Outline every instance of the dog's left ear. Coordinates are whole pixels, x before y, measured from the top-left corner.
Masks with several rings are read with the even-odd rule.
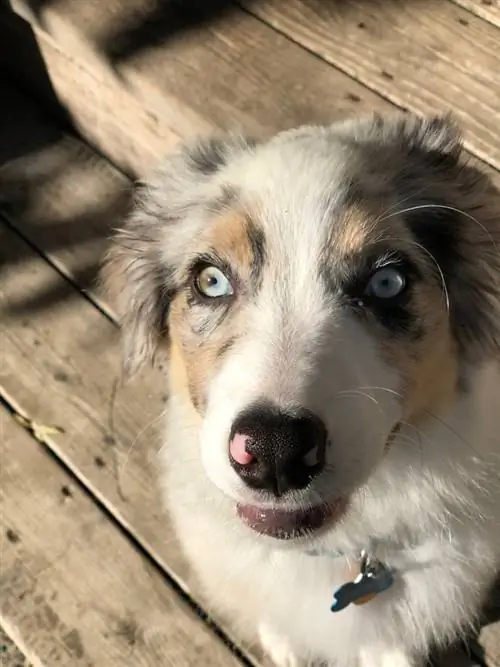
[[[399,165],[408,168],[414,168],[416,161],[428,166],[450,168],[458,163],[462,152],[462,138],[459,126],[450,114],[427,117],[420,117],[413,114],[398,113],[385,115],[374,114],[370,117],[356,121],[348,120],[340,128],[350,136],[354,135],[355,141],[371,150],[378,156],[382,154],[390,159],[389,164],[398,162]]]
[[[182,249],[186,249],[199,232],[199,211],[221,196],[224,187],[220,175],[231,159],[242,152],[251,149],[252,143],[238,136],[209,138],[184,147],[164,161],[149,180],[136,184],[132,209],[122,228],[117,230],[103,264],[102,279],[121,326],[124,352],[124,369],[126,377],[132,375],[147,361],[152,361],[159,345],[168,341],[168,315],[170,303],[178,287],[176,280],[176,269],[182,258]]]

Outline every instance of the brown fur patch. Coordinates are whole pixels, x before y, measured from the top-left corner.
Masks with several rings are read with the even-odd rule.
[[[437,414],[452,401],[458,391],[459,367],[459,359],[458,346],[452,335],[441,291],[434,286],[419,285],[413,300],[413,307],[417,312],[423,331],[422,336],[417,339],[400,336],[396,337],[379,335],[378,340],[379,348],[387,362],[398,370],[402,379],[403,417],[407,422],[414,423],[427,415]]]
[[[341,256],[350,257],[361,253],[368,243],[372,242],[377,237],[375,216],[357,206],[353,206],[347,210],[343,218],[340,229],[332,225],[332,234],[328,245],[334,247],[336,252]]]
[[[222,362],[226,352],[231,348],[238,336],[239,324],[237,295],[226,316],[221,318],[216,305],[211,313],[211,305],[193,307],[204,308],[204,315],[207,319],[207,332],[192,325],[196,316],[185,292],[179,294],[172,300],[169,317],[169,327],[175,359],[172,360],[172,380],[175,390],[187,395],[198,413],[202,415],[206,407],[207,395],[207,386],[216,369]],[[201,254],[210,249],[215,249],[220,257],[237,268],[243,284],[248,284],[255,264],[254,251],[248,228],[252,224],[245,214],[235,210],[226,212],[216,219],[196,250]]]
[[[237,266],[240,271],[250,274],[254,260],[254,255],[251,240],[248,232],[249,226],[253,224],[246,214],[237,210],[228,210],[216,220],[210,229],[207,239],[210,244],[214,247],[221,256],[226,257],[231,260]]]
[[[371,334],[375,336],[384,359],[399,372],[402,379],[402,398],[405,421],[416,422],[425,415],[437,413],[450,403],[458,390],[459,349],[452,334],[441,285],[425,280],[418,282],[413,291],[411,308],[422,331],[422,336],[393,335],[384,328],[370,328]],[[329,240],[330,253],[334,253],[335,258],[350,258],[366,254],[367,249],[387,240],[388,246],[399,249],[414,259],[415,263],[422,266],[422,257],[402,221],[394,216],[386,218],[359,206],[352,206],[346,213],[340,226],[336,227]]]
[[[170,322],[172,342],[176,357],[171,365],[176,367],[171,379],[175,390],[187,394],[196,410],[202,415],[206,407],[207,393],[207,386],[217,367],[222,362],[225,353],[229,348],[235,337],[234,330],[229,322],[206,338],[194,334],[189,325],[188,303],[180,297],[174,300]]]

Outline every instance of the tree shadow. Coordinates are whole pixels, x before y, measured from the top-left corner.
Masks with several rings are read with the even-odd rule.
[[[48,259],[69,281],[55,280],[53,284],[40,285],[40,290],[8,302],[8,314],[18,316],[61,306],[66,300],[80,297],[78,289],[89,295],[94,295],[102,255],[113,228],[119,224],[129,207],[131,192],[130,182],[78,140],[72,132],[65,110],[61,106],[60,117],[65,119],[65,123],[55,122],[54,117],[44,112],[36,100],[25,94],[7,76],[2,79],[2,94],[8,103],[0,105],[0,221],[25,239],[26,243],[3,248],[0,260],[0,277],[5,266],[19,266],[20,271],[24,270],[23,265],[31,259],[34,251]]]
[[[111,63],[118,64],[135,56],[143,50],[166,44],[172,39],[177,39],[188,33],[199,31],[213,20],[223,18],[239,10],[237,3],[232,0],[159,0],[144,6],[137,6],[132,13],[124,0],[123,5],[124,11],[118,14],[114,27],[99,37],[97,45]],[[59,0],[26,0],[27,7],[43,28],[45,12],[56,6]]]

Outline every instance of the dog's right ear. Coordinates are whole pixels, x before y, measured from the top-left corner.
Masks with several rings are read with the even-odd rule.
[[[216,137],[199,141],[182,149],[168,158],[147,181],[136,183],[132,208],[122,228],[117,229],[103,264],[102,277],[105,289],[116,313],[122,330],[125,376],[133,375],[146,361],[152,361],[159,345],[168,343],[168,315],[170,303],[178,287],[176,283],[176,261],[182,261],[180,248],[188,245],[196,235],[195,228],[187,224],[195,208],[203,207],[219,196],[222,186],[218,176],[234,155],[250,149],[252,143],[238,136]],[[171,248],[178,248],[177,257]]]

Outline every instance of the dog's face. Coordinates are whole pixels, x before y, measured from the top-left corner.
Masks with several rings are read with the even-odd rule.
[[[123,321],[128,366],[134,368],[163,344],[169,351],[172,390],[190,406],[199,423],[200,454],[207,476],[239,505],[241,517],[259,531],[288,538],[298,529],[320,526],[327,514],[340,514],[381,461],[401,423],[414,422],[429,413],[436,414],[460,392],[465,365],[497,350],[500,259],[495,243],[499,241],[499,224],[489,213],[482,179],[475,170],[460,164],[460,145],[455,128],[443,119],[423,120],[404,118],[343,123],[329,128],[301,128],[259,145],[231,138],[210,141],[174,156],[138,194],[137,204],[110,257],[108,272],[119,285],[118,307]]]

